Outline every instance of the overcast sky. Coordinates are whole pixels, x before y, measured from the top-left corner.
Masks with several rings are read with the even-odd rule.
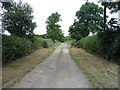
[[[45,21],[47,20],[48,16],[49,16],[53,13],[57,12],[62,15],[61,16],[62,21],[60,22],[61,28],[64,33],[65,36],[69,34],[68,33],[69,26],[73,24],[75,18],[76,18],[75,16],[76,10],[77,12],[82,5],[83,4],[87,1],[85,0],[21,0],[22,2],[26,2],[31,5],[34,11],[33,16],[34,14],[34,20],[32,21],[36,22],[37,26],[35,30],[34,29],[35,34],[45,34],[46,32],[46,26]],[[90,1],[94,1],[96,3],[97,0],[88,0]],[[16,1],[20,1],[18,0],[13,0]]]
[[[33,7],[34,13],[33,12],[35,19],[33,20],[37,23],[37,27],[34,32],[37,34],[42,34],[46,33],[46,26],[45,21],[47,20],[48,16],[49,16],[53,13],[57,12],[62,15],[61,16],[62,21],[60,22],[61,28],[65,35],[68,35],[68,31],[70,24],[71,26],[75,18],[75,14],[77,10],[79,10],[80,7],[82,7],[80,6],[86,2],[82,0],[22,0],[23,2],[27,2]]]

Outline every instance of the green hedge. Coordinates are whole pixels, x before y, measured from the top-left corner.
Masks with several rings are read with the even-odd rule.
[[[83,38],[79,41],[79,46],[91,53],[99,53],[100,49],[99,50],[100,45],[100,41],[97,36],[93,35],[95,36],[90,36]]]
[[[53,47],[54,45],[54,47],[58,44],[59,46],[60,42],[56,40],[55,39],[55,44],[52,39],[42,39],[46,42],[47,42],[48,47]]]
[[[40,48],[47,48],[49,47],[47,42],[43,39],[38,37],[32,36],[32,37],[31,39],[27,39],[16,36],[12,36],[11,34],[11,36],[3,35],[2,38],[2,59],[3,63],[11,62],[11,61],[16,59],[27,55],[36,50]]]
[[[97,35],[92,35],[94,36],[88,36],[84,38],[81,39],[78,43],[79,43],[78,46],[84,49],[90,53],[91,53],[104,58],[110,61],[113,61],[119,63],[120,61],[120,55],[119,57],[120,53],[120,41],[119,43],[120,39],[119,41],[120,38],[115,40],[111,40],[111,42],[110,43],[106,42],[107,41],[109,41],[109,38],[106,39],[106,41],[105,40],[101,40]]]
[[[30,47],[31,43],[27,40],[19,37],[13,36],[9,36],[3,35],[2,40],[2,55],[3,63],[8,62],[12,60],[16,60],[14,59],[27,55],[29,52],[30,54]]]

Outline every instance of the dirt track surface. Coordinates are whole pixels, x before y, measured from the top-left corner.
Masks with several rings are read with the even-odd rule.
[[[31,72],[27,75],[17,84],[12,88],[90,88],[90,86],[87,80],[82,73],[83,72],[80,72],[77,66],[72,59],[69,54],[67,45],[65,44],[63,44],[59,46],[54,52],[51,56],[42,63],[39,65]],[[62,49],[63,51],[62,55],[60,55],[60,52]]]

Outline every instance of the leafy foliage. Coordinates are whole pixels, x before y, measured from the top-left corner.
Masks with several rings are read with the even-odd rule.
[[[107,17],[105,13],[106,13],[106,8],[108,8],[110,9],[110,13],[116,13],[118,10],[116,6],[117,4],[119,8],[120,6],[119,2],[103,2],[102,4],[104,7],[104,20],[102,15],[103,13],[103,9],[92,3],[91,3],[88,2],[83,5],[82,6],[79,11],[76,12],[77,20],[74,21],[73,25],[71,25],[69,29],[70,35],[70,36],[76,40],[73,44],[75,46],[80,47],[84,49],[89,52],[104,58],[108,60],[110,60],[114,61],[118,63],[120,63],[120,56],[119,58],[120,52],[120,27],[117,23],[117,18],[111,18],[109,22],[107,23],[106,24],[106,19]],[[96,35],[85,37],[85,36],[89,35],[90,32],[95,33],[96,33]],[[104,29],[103,30],[103,25],[104,27]],[[103,24],[103,20],[104,22],[104,24]]]
[[[77,41],[81,39],[81,38],[89,35],[89,31],[87,30],[86,29],[85,24],[81,24],[80,22],[76,21],[77,22],[73,22],[75,23],[69,27],[69,33],[72,38],[77,40]]]
[[[100,31],[102,29],[103,21],[102,15],[103,13],[103,9],[97,5],[93,3],[86,2],[84,5],[83,4],[79,11],[76,12],[76,14],[77,20],[75,20],[72,26],[71,25],[69,29],[70,35],[71,37],[77,40],[79,40],[83,37],[88,36],[90,32],[94,33]]]
[[[120,10],[120,1],[115,1],[117,2],[102,2],[101,5],[104,6],[104,30],[108,29],[105,27],[107,27],[106,22],[106,17],[107,19],[106,12],[106,8],[108,8],[109,9],[111,14],[119,12],[117,11]],[[102,0],[100,0],[100,1],[101,1]]]
[[[17,36],[12,35],[10,36],[3,35],[2,40],[3,41],[2,44],[2,59],[3,63],[7,63],[12,61],[16,59],[27,55],[36,50],[40,48],[47,48],[51,46],[52,45],[54,44],[51,42],[47,42],[49,41],[42,38],[34,36],[33,35],[31,39],[22,38]]]
[[[113,39],[112,41],[111,38],[108,37],[106,33],[102,34],[103,37],[101,37],[105,39],[104,40],[100,38],[100,37],[96,35],[92,36],[90,36],[83,38],[79,41],[79,47],[80,47],[91,53],[104,58],[110,61],[113,61],[118,63],[119,65],[120,61],[120,56],[119,58],[120,52],[119,53],[120,49],[120,38],[115,38],[115,40]],[[110,31],[109,33],[107,32],[109,34],[114,33]],[[111,37],[113,37],[112,35]]]
[[[4,4],[3,2],[3,7],[7,8],[7,10],[5,10],[4,9],[4,11],[2,19],[2,27],[4,31],[6,30],[10,33],[12,34],[10,35],[16,35],[21,37],[25,37],[31,35],[33,35],[33,31],[36,26],[36,23],[32,22],[33,17],[32,14],[33,11],[30,5],[26,3],[18,3],[14,2],[12,3],[8,3]],[[7,6],[8,5],[10,6]]]
[[[13,36],[9,36],[3,35],[2,41],[3,41],[2,45],[3,45],[2,49],[3,47],[2,53],[3,57],[2,55],[3,59],[3,63],[6,62],[10,62],[10,61],[23,56],[28,55],[26,54],[30,53],[30,47],[31,43],[27,40],[19,37]]]
[[[47,30],[47,34],[49,38],[51,38],[55,43],[55,40],[59,40],[60,41],[64,36],[61,29],[60,28],[61,26],[57,23],[62,20],[60,18],[60,16],[62,15],[58,14],[58,12],[54,13],[53,13],[48,17],[46,22],[47,26],[46,25]]]
[[[120,7],[120,2],[103,2],[101,3],[103,7],[104,6],[109,9],[110,9],[110,13],[114,13],[118,12],[118,8]]]
[[[11,7],[13,2],[2,2],[0,1],[2,4],[2,8],[7,9],[5,10],[9,10]]]
[[[98,33],[98,35],[101,40],[101,48],[103,52],[103,55],[107,55],[104,57],[109,60],[112,59],[113,59],[117,62],[120,63],[119,54],[120,56],[119,50],[120,52],[120,46],[119,48],[120,42],[120,38],[119,40],[120,36],[120,28],[118,24],[117,23],[117,18],[111,18],[110,20],[106,25],[106,29],[101,31],[101,32]],[[117,2],[106,2],[106,7],[110,9],[110,13],[116,13],[118,10],[116,6],[117,5],[119,5],[120,7],[120,4]],[[105,3],[101,3],[104,5],[105,5]]]

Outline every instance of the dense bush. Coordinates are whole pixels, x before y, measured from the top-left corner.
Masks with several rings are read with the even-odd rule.
[[[87,50],[88,52],[93,53],[98,53],[100,51],[96,51],[99,49],[100,45],[100,41],[97,36],[93,35],[95,36],[90,36],[83,38],[79,41],[79,46],[82,47],[82,48]]]
[[[44,47],[42,48],[47,48],[49,47],[47,41],[42,38],[41,38],[34,36],[33,36],[29,39],[22,38],[17,36],[13,36],[13,35],[11,36],[3,35],[2,40],[2,57],[3,63],[12,62],[10,61],[17,59],[15,58],[19,58],[25,56],[38,49]]]
[[[42,42],[42,47],[47,48],[49,47],[47,42],[45,41]]]
[[[30,40],[31,42],[31,48],[30,46],[31,50],[35,50],[41,48],[42,46],[43,39],[38,37],[33,36]]]
[[[104,40],[99,37],[100,36],[94,35],[92,36],[90,36],[83,38],[79,41],[79,45],[78,46],[93,54],[97,55],[106,59],[110,61],[114,61],[115,62],[120,63],[120,55],[119,57],[120,53],[120,38],[119,37],[114,39],[108,38],[108,35],[107,37],[106,35],[107,38]],[[103,36],[104,39],[106,37],[102,34]]]
[[[3,35],[2,40],[2,52],[3,58],[2,56],[3,60],[3,64],[5,62],[10,62],[8,61],[15,60],[17,58],[27,55],[29,52],[30,54],[30,48],[31,42],[30,42],[27,40],[26,39],[14,36],[9,36]]]
[[[53,47],[55,43],[57,43],[55,44],[61,43],[57,40],[56,39],[54,44],[53,40],[51,39],[43,39],[46,43],[47,41],[47,47]],[[46,45],[45,43],[44,45]]]
[[[71,44],[73,47],[78,47],[79,48],[80,47],[79,42],[75,40],[76,41],[72,41]]]

